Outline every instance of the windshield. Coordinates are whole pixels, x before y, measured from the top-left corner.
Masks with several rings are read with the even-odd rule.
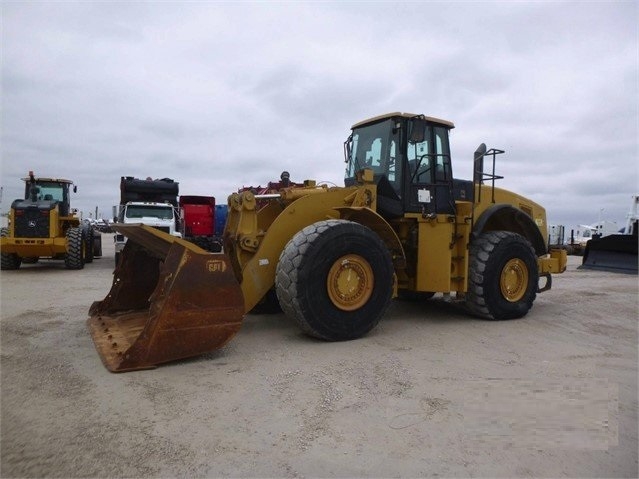
[[[126,218],[138,218],[151,217],[166,220],[173,220],[173,208],[169,206],[141,205],[128,205],[125,214]]]
[[[375,175],[385,175],[396,191],[400,192],[400,174],[399,167],[401,163],[397,161],[398,147],[398,134],[395,130],[393,120],[385,121],[353,130],[352,134],[346,142],[346,160],[347,164],[345,178],[354,178],[358,170],[365,168],[371,168]]]
[[[64,189],[63,185],[59,183],[49,182],[38,182],[36,186],[36,192],[37,196],[36,198],[38,201],[43,200],[64,201]],[[27,185],[25,198],[30,198],[30,191],[28,183]]]

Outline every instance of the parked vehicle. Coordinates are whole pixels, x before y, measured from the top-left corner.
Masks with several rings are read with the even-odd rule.
[[[631,207],[626,219],[625,225],[620,233],[600,236],[596,235],[586,243],[581,268],[634,274],[638,274],[639,268],[638,242],[639,220],[638,208],[639,200],[639,195],[633,195]]]
[[[71,208],[70,199],[70,191],[77,192],[77,188],[70,179],[36,177],[31,170],[26,178],[21,179],[25,182],[25,191],[24,198],[14,200],[11,206],[8,227],[1,230],[0,256],[2,270],[14,270],[19,268],[22,263],[35,263],[41,258],[62,259],[67,269],[82,269],[86,263],[92,263],[94,256],[101,256],[101,243],[95,235],[92,227],[85,223],[81,223],[76,210]]]
[[[114,224],[142,224],[150,226],[175,237],[181,237],[178,226],[177,200],[179,191],[179,184],[170,178],[156,179],[138,179],[130,177],[121,177],[120,190],[120,204],[113,207]],[[118,265],[120,256],[126,242],[126,236],[116,233],[114,237],[115,249],[115,264]]]
[[[470,314],[488,319],[501,320],[525,317],[538,294],[551,288],[551,274],[565,271],[566,251],[549,249],[545,209],[534,201],[496,186],[495,159],[503,150],[489,149],[482,143],[474,155],[472,180],[454,179],[449,147],[449,131],[455,126],[448,121],[422,115],[391,113],[356,123],[345,143],[345,186],[331,187],[308,180],[300,187],[281,188],[278,192],[261,195],[246,191],[229,195],[223,253],[205,253],[188,242],[145,226],[115,225],[118,232],[136,241],[126,246],[109,295],[92,305],[88,325],[104,366],[113,372],[150,368],[164,362],[201,354],[221,347],[239,331],[244,316],[274,288],[283,311],[307,334],[328,341],[352,340],[364,336],[378,324],[395,296],[426,300],[437,292],[464,306]],[[493,162],[485,173],[485,160]]]

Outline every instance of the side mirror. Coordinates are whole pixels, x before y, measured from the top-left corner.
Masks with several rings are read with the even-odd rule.
[[[349,160],[351,155],[352,149],[352,145],[353,135],[351,134],[344,143],[344,163],[348,163]]]

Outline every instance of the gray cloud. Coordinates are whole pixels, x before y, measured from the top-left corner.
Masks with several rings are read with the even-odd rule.
[[[184,194],[214,194],[220,202],[240,186],[264,184],[287,169],[296,181],[309,178],[341,184],[343,173],[342,144],[352,124],[364,118],[390,111],[410,111],[450,119],[456,123],[451,142],[456,175],[470,178],[472,152],[480,142],[508,150],[497,163],[503,186],[525,194],[546,207],[550,220],[568,225],[595,221],[603,208],[606,219],[622,222],[633,195],[639,190],[637,178],[638,67],[637,4],[632,2],[584,3],[240,3],[79,3],[3,2],[2,7],[2,211],[23,191],[19,179],[31,169],[42,175],[68,177],[80,185],[74,204],[87,214],[97,207],[107,216],[118,199],[120,175],[176,178]]]

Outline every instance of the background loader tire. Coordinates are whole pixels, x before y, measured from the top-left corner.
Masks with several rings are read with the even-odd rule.
[[[85,248],[83,235],[81,229],[76,227],[68,229],[66,234],[67,248],[67,252],[65,256],[65,265],[67,269],[71,269],[78,270],[84,268],[84,248]]]
[[[488,319],[501,320],[521,318],[530,310],[535,299],[538,286],[538,267],[535,253],[529,241],[515,233],[503,231],[492,231],[481,234],[470,248],[470,259],[468,289],[466,297],[466,307],[473,314]]]
[[[89,226],[83,229],[83,250],[84,263],[88,264],[93,262],[94,256],[94,232],[93,228]]]
[[[360,224],[343,220],[329,220],[318,222],[305,228],[294,236],[281,253],[276,271],[276,290],[280,305],[287,316],[294,319],[306,334],[329,341],[351,340],[364,336],[377,325],[391,301],[394,271],[389,251],[381,239],[370,229]]]
[[[14,270],[19,268],[22,260],[17,254],[13,253],[0,253],[0,270]],[[2,228],[0,231],[0,236],[5,237],[9,237],[9,232],[7,228]]]
[[[99,257],[97,258],[102,257],[102,239],[100,231],[96,232],[94,230],[93,249],[93,256],[94,258]]]

